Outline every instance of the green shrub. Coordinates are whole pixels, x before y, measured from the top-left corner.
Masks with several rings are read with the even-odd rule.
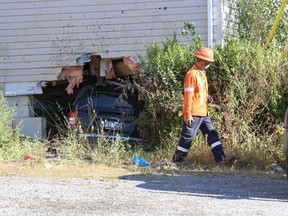
[[[215,47],[215,58],[216,62],[212,65],[208,73],[208,77],[210,86],[209,88],[210,92],[221,106],[223,111],[225,126],[224,130],[229,130],[233,124],[236,120],[234,118],[250,127],[255,130],[260,127],[262,131],[271,128],[275,124],[282,120],[287,102],[283,97],[287,92],[287,88],[282,87],[288,84],[285,78],[286,74],[287,66],[277,64],[281,53],[276,49],[265,50],[259,43],[247,40],[241,40],[234,38],[227,38],[224,47],[219,46]]]
[[[1,113],[0,130],[0,159],[4,159],[11,158],[19,157],[19,153],[20,145],[19,139],[15,122],[14,123],[13,118],[15,114],[15,108],[13,107],[9,107],[6,102],[5,98],[1,91],[0,98],[0,109]]]
[[[29,155],[32,157],[38,157],[38,158],[42,157],[43,151],[43,145],[37,140],[30,140],[26,138],[21,138],[20,140],[19,133],[19,126],[16,127],[14,116],[15,116],[15,107],[9,107],[7,103],[5,98],[1,92],[0,95],[0,110],[1,114],[0,129],[0,160],[24,159],[25,155]]]
[[[12,127],[12,123],[15,109],[13,108],[11,109],[6,103],[6,101],[2,93],[0,95],[0,109],[1,113],[0,130],[0,148],[3,148],[10,144],[13,140],[14,134]]]
[[[147,58],[141,58],[141,68],[140,73],[134,80],[141,97],[145,102],[145,108],[138,119],[138,123],[142,136],[148,140],[149,149],[162,146],[167,146],[167,140],[171,141],[171,137],[178,137],[178,133],[180,129],[182,118],[178,118],[182,115],[183,87],[183,79],[195,60],[193,55],[196,50],[203,45],[200,37],[196,32],[193,26],[185,22],[184,29],[186,30],[182,37],[190,37],[191,41],[189,44],[182,44],[177,40],[176,35],[171,39],[166,38],[161,46],[155,43],[146,46]]]
[[[227,37],[224,46],[214,46],[215,61],[207,71],[209,92],[214,98],[216,105],[209,108],[211,117],[217,130],[221,136],[226,152],[236,152],[243,162],[250,163],[253,156],[255,163],[263,160],[267,162],[283,160],[281,125],[288,102],[287,60],[279,64],[280,50],[272,46],[267,50],[263,48],[262,44],[250,39],[242,39]],[[147,140],[149,146],[158,150],[162,154],[170,158],[177,144],[182,125],[183,81],[185,74],[192,65],[193,55],[199,47],[181,45],[175,36],[172,40],[165,39],[162,47],[153,43],[147,48],[147,58],[143,63],[141,74],[134,80],[146,105],[139,119],[139,125]],[[207,155],[207,148],[203,147],[204,139],[197,137],[192,147],[194,158],[203,158],[203,155]]]

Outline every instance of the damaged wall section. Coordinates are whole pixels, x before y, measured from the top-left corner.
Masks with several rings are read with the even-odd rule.
[[[83,75],[94,76],[96,77],[96,84],[98,85],[102,83],[104,79],[113,79],[117,77],[121,77],[129,75],[135,75],[139,68],[137,63],[130,57],[108,58],[103,58],[99,55],[90,55],[86,54],[81,56],[81,58],[86,60],[80,61],[78,57],[75,63],[79,66],[66,66],[62,68],[61,72],[58,76],[58,79],[62,80],[66,79],[69,83],[65,90],[69,94],[73,94],[73,88],[83,82]],[[84,70],[84,63],[89,63],[88,70]]]
[[[97,88],[102,90],[104,97],[111,97],[107,95],[116,93],[119,94],[119,89],[115,92],[111,91],[111,89],[126,87],[124,84],[119,82],[119,80],[124,80],[136,74],[139,68],[136,62],[130,57],[108,58],[102,58],[98,55],[85,54],[81,56],[81,61],[78,57],[76,61],[77,66],[66,66],[62,68],[57,81],[43,82],[43,94],[34,95],[34,112],[36,117],[46,118],[47,122],[46,129],[48,139],[55,135],[59,129],[58,124],[67,129],[69,129],[67,119],[69,119],[69,113],[74,112],[75,107],[75,103],[80,96],[81,98],[81,91],[87,87],[90,88]],[[107,101],[103,101],[107,107]],[[115,104],[111,104],[111,108],[113,108]],[[58,118],[54,118],[53,116],[58,116]],[[62,118],[62,122],[58,121]],[[114,103],[113,99],[111,102]]]
[[[133,56],[145,54],[145,45],[152,42],[161,43],[165,37],[172,38],[174,33],[180,35],[185,22],[192,22],[205,43],[207,42],[207,2],[202,0],[182,1],[149,0],[140,2],[132,0],[120,0],[116,2],[111,0],[103,1],[84,0],[80,1],[54,1],[50,0],[44,1],[24,1],[0,1],[0,28],[1,32],[0,59],[0,83],[14,82],[47,81],[54,80],[63,66],[75,66],[75,60],[82,53],[95,53],[103,58],[117,58],[123,56]],[[190,42],[188,38],[179,38],[183,43]]]
[[[164,38],[172,38],[174,34],[180,35],[185,22],[193,23],[197,32],[201,35],[204,44],[207,44],[208,33],[207,22],[207,1],[197,0],[190,1],[150,0],[145,1],[123,0],[92,1],[94,0],[72,1],[68,0],[60,1],[46,0],[48,1],[25,0],[21,1],[0,1],[0,26],[1,34],[0,55],[0,90],[3,90],[9,100],[20,97],[41,96],[46,84],[53,90],[53,82],[66,87],[65,98],[61,98],[65,102],[70,101],[69,94],[73,96],[73,91],[81,84],[86,76],[94,77],[96,86],[107,80],[112,80],[119,76],[133,74],[137,67],[131,57],[137,57],[137,55],[145,55],[145,45],[152,42],[161,43]],[[25,108],[18,105],[17,118],[35,118],[39,116],[46,119],[46,126],[50,124],[51,117],[40,114],[41,108],[36,106],[33,101],[24,104]],[[36,120],[39,127],[32,131],[41,131],[45,125],[44,120]],[[190,43],[189,38],[179,37],[181,43]],[[28,107],[34,105],[32,114]],[[28,124],[35,124],[24,120]],[[223,36],[218,31],[217,35]],[[220,10],[214,9],[215,13]],[[218,22],[211,25],[218,25]]]

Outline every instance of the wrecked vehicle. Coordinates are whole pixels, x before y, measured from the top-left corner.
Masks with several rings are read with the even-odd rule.
[[[114,138],[118,135],[121,140],[129,140],[140,141],[136,123],[136,119],[143,105],[138,99],[137,94],[127,93],[124,92],[125,85],[115,82],[109,82],[104,86],[86,85],[79,91],[75,100],[73,108],[68,114],[67,118],[69,123],[68,126],[71,129],[77,129],[80,136],[86,137],[92,139],[99,137]]]
[[[128,140],[141,141],[137,128],[136,120],[143,107],[143,102],[139,101],[136,90],[129,90],[127,84],[122,84],[131,79],[138,67],[131,59],[126,57],[111,59],[101,59],[101,57],[96,55],[85,55],[78,58],[75,66],[67,66],[63,67],[56,81],[45,83],[42,95],[34,95],[34,106],[35,112],[39,116],[45,117],[47,120],[48,139],[60,133],[71,130],[77,131],[79,136],[86,137],[90,140],[100,137],[111,138],[113,139],[117,137],[123,140]]]

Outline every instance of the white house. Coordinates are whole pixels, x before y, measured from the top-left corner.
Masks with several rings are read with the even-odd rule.
[[[55,80],[63,67],[76,65],[76,59],[82,55],[87,53],[101,56],[102,65],[104,60],[126,56],[145,55],[145,45],[154,42],[161,43],[165,37],[171,38],[174,33],[180,35],[185,22],[194,24],[196,30],[201,36],[205,45],[209,47],[222,42],[227,18],[227,2],[220,0],[117,0],[83,0],[79,1],[73,0],[0,0],[0,90],[2,90],[10,105],[16,105],[17,109],[16,119],[23,122],[22,134],[30,136],[46,137],[46,119],[42,117],[36,117],[30,102],[33,95],[42,93],[42,86],[43,82]],[[102,77],[104,69],[100,69]]]

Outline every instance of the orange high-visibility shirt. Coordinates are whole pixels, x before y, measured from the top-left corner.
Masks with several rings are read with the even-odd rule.
[[[184,99],[183,114],[185,118],[191,118],[191,116],[207,116],[208,114],[208,85],[207,81],[206,72],[203,70],[201,71],[197,69],[196,65],[194,65],[187,73],[184,80]]]

